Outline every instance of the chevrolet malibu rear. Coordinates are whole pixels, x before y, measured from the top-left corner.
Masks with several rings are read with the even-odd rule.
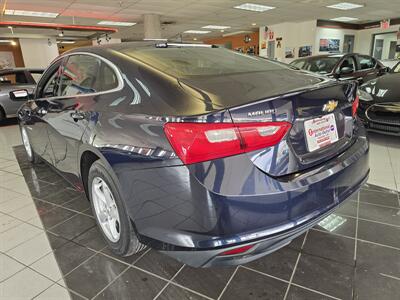
[[[118,255],[128,255],[149,246],[192,266],[205,267],[246,263],[268,254],[286,245],[330,214],[363,185],[369,175],[368,156],[369,147],[364,128],[356,117],[358,103],[356,83],[350,82],[337,82],[275,62],[214,47],[164,44],[150,45],[123,44],[107,48],[82,49],[113,62],[121,74],[123,87],[106,99],[80,98],[79,109],[90,115],[77,152],[81,166],[79,176],[92,203],[97,186],[108,181],[107,192],[122,201],[116,201],[119,214],[118,225],[108,231],[120,234],[115,238],[127,240],[123,242],[109,238],[106,227],[102,227],[103,215],[94,213],[108,243]],[[100,163],[105,167],[91,176],[93,164]],[[124,213],[130,221],[129,227],[122,221]],[[88,152],[93,152],[94,156],[83,156]]]

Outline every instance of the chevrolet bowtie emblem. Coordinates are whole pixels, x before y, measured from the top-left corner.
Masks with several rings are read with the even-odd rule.
[[[322,111],[327,112],[331,112],[335,110],[338,105],[338,101],[333,100],[329,100],[331,101],[327,101],[329,102],[323,105],[325,106],[323,106]]]

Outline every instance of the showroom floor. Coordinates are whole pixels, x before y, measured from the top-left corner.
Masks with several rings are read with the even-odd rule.
[[[246,265],[234,268],[193,269],[151,249],[127,258],[115,257],[109,252],[95,226],[88,203],[82,194],[75,191],[58,175],[46,165],[33,166],[27,161],[15,121],[0,127],[0,299],[92,299],[314,299],[397,299],[400,294],[400,182],[400,138],[371,135],[371,173],[369,183],[334,214],[325,219],[320,225],[294,241],[288,246],[270,255]]]

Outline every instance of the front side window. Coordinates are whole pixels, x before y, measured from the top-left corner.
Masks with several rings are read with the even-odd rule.
[[[342,70],[344,68],[349,68],[355,71],[356,69],[355,65],[355,61],[354,61],[353,57],[349,57],[351,56],[347,57],[342,61],[342,62],[340,66],[340,70]]]
[[[372,57],[366,56],[357,56],[357,60],[360,70],[370,69],[375,67],[376,62],[375,61]]]

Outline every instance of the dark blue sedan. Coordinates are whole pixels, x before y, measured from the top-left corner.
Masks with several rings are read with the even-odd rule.
[[[53,62],[44,73],[33,95],[22,90],[10,93],[12,98],[31,98],[19,111],[21,134],[26,151],[32,163],[45,162],[51,165],[78,189],[86,193],[100,229],[110,248],[118,255],[128,256],[149,246],[192,266],[204,267],[245,263],[283,247],[330,214],[349,197],[360,189],[369,175],[368,154],[369,147],[365,132],[356,115],[358,103],[357,86],[354,82],[338,82],[279,63],[210,46],[163,43],[124,43],[105,47],[81,48],[65,53]]]

